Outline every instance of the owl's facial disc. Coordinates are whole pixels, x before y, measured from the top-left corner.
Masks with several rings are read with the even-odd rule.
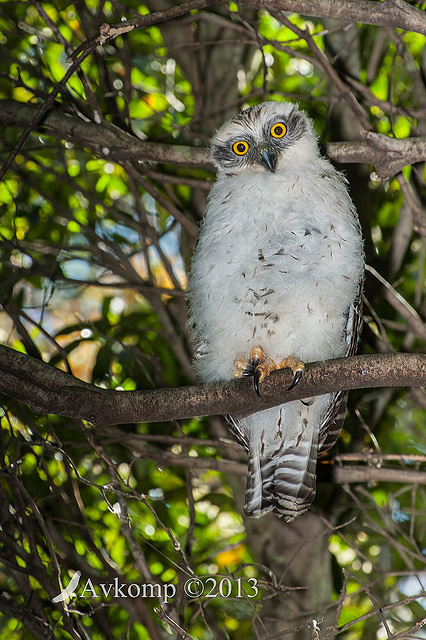
[[[257,162],[271,172],[275,174],[278,158],[278,154],[276,150],[270,148],[260,147],[258,150],[258,157]]]

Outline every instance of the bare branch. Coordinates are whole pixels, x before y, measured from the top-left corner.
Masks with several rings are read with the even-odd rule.
[[[390,482],[411,484],[420,485],[426,485],[426,472],[397,468],[366,466],[359,466],[346,465],[344,466],[335,466],[332,472],[333,482],[337,484],[376,482]]]
[[[155,608],[154,611],[160,620],[167,623],[173,629],[177,632],[182,640],[193,640],[192,636],[191,636],[177,623],[165,612],[163,608]]]
[[[400,172],[405,166],[426,160],[426,137],[422,137],[399,139],[393,138],[372,132],[364,132],[365,141],[359,141],[327,143],[326,148],[327,155],[330,159],[340,163],[368,163],[374,166],[379,179],[386,179]]]
[[[305,15],[319,17],[330,18],[347,22],[359,22],[367,24],[400,28],[420,33],[426,34],[426,14],[421,10],[402,0],[388,0],[384,2],[372,0],[368,1],[361,0],[239,0],[238,5],[255,9],[265,9],[269,11],[277,11],[294,12]]]
[[[43,117],[53,105],[56,98],[65,87],[69,79],[80,66],[86,57],[92,53],[95,47],[92,45],[75,61],[71,65],[60,81],[55,86],[50,93],[47,99],[40,105],[34,107],[32,116],[28,121],[24,130],[21,134],[14,148],[0,169],[0,179],[4,176],[12,164],[31,132],[36,129]]]
[[[322,71],[329,79],[344,100],[358,122],[363,129],[369,129],[369,121],[363,109],[348,86],[343,81],[322,49],[317,44],[314,38],[309,32],[308,28],[300,29],[289,21],[285,16],[279,19],[284,24],[302,39],[304,40],[313,54],[313,58]],[[279,12],[275,17],[280,17]]]
[[[146,28],[150,26],[160,24],[170,20],[174,20],[190,13],[195,10],[200,10],[210,6],[220,4],[224,0],[189,0],[191,1],[170,8],[162,11],[150,13],[145,15],[139,15],[130,19],[114,25],[103,23],[100,27],[100,34],[97,39],[98,44],[103,44],[112,40],[118,36],[138,28]]]
[[[44,620],[38,619],[24,605],[17,603],[15,599],[6,591],[2,591],[0,594],[0,610],[6,617],[6,619],[17,619],[22,620],[26,628],[36,640],[54,640],[55,634],[52,628],[46,624]],[[80,635],[74,637],[81,637]]]
[[[273,372],[261,385],[262,396],[258,399],[250,380],[235,380],[219,384],[181,387],[127,392],[102,389],[81,381],[47,364],[4,346],[0,346],[0,392],[27,404],[37,412],[50,413],[89,421],[100,426],[140,422],[182,419],[202,415],[232,414],[240,416],[298,399],[305,398],[344,389],[409,386],[419,387],[426,385],[426,354],[412,354],[406,353],[363,355],[309,364],[302,380],[291,392],[286,391],[291,381],[290,371],[284,370]]]
[[[194,10],[201,9],[214,4],[218,4],[222,0],[193,0],[178,6],[162,12],[154,13],[134,19],[118,25],[112,26],[105,23],[101,25],[98,37],[84,42],[74,51],[68,59],[70,66],[60,81],[54,86],[45,102],[36,107],[33,116],[20,136],[12,152],[0,169],[0,179],[5,175],[31,132],[35,129],[54,102],[56,98],[64,89],[68,81],[75,71],[79,69],[84,59],[91,55],[98,45],[106,43],[118,36],[135,28],[146,27],[173,19],[189,13]]]
[[[90,149],[101,156],[117,162],[133,161],[202,166],[210,166],[210,153],[208,149],[182,145],[175,145],[143,141],[136,137],[109,123],[96,124],[58,110],[49,111],[37,128],[39,131]],[[329,158],[340,163],[368,163],[373,165],[379,178],[386,179],[402,170],[405,166],[426,160],[426,137],[415,137],[403,139],[397,139],[371,132],[364,132],[366,140],[346,142],[332,142],[326,144],[326,152]],[[34,115],[38,110],[37,106],[8,100],[0,101],[0,125],[18,127],[26,127],[32,122]]]
[[[402,173],[397,176],[397,179],[406,202],[411,212],[413,220],[413,229],[419,233],[419,235],[426,236],[426,218],[423,212],[420,201],[410,183]]]
[[[247,464],[233,460],[223,459],[196,457],[180,454],[150,446],[142,442],[136,442],[132,434],[127,438],[122,432],[121,441],[124,446],[131,448],[133,455],[137,458],[144,458],[153,460],[160,466],[178,466],[195,470],[201,473],[210,470],[241,476],[247,476]],[[328,479],[332,479],[333,483],[341,485],[349,484],[379,482],[391,482],[400,484],[426,485],[426,472],[413,469],[379,466],[380,460],[376,460],[376,465],[368,464],[341,464],[342,455],[336,455],[332,460],[339,463],[332,465],[330,474],[326,474]],[[322,465],[327,469],[330,465],[329,461]],[[205,440],[199,440],[197,444],[203,444]],[[182,445],[186,439],[181,439]]]
[[[47,113],[42,122],[36,129],[58,138],[68,140],[76,144],[90,149],[99,155],[118,162],[123,161],[136,160],[148,162],[185,164],[186,165],[205,165],[209,163],[209,152],[205,149],[182,145],[174,145],[146,142],[109,123],[95,124],[56,109]],[[0,101],[0,124],[5,126],[26,127],[30,124],[38,110],[36,105],[26,104],[8,100]]]
[[[420,316],[395,288],[380,275],[374,268],[369,265],[366,265],[366,271],[370,272],[381,284],[383,287],[384,297],[405,320],[413,333],[420,339],[426,342],[426,325]]]

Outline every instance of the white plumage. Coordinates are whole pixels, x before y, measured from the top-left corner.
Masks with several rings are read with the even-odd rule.
[[[189,288],[191,326],[197,346],[196,370],[205,382],[225,380],[241,373],[241,359],[247,362],[246,375],[252,374],[258,363],[250,361],[251,350],[260,346],[267,358],[279,363],[289,355],[306,362],[345,356],[354,350],[359,326],[359,300],[364,268],[363,244],[357,216],[347,191],[345,180],[319,152],[311,121],[295,104],[267,102],[243,111],[218,131],[212,142],[212,158],[218,170],[217,181],[211,191],[193,259]],[[347,397],[340,393],[289,403],[231,422],[231,428],[248,452],[249,464],[245,510],[247,515],[258,516],[272,510],[288,521],[307,510],[315,495],[316,461],[319,450],[329,448],[338,436],[342,417],[338,410]]]

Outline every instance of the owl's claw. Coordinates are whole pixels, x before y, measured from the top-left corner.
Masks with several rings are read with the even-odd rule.
[[[292,382],[288,388],[287,387],[287,391],[289,391],[293,389],[298,383],[302,377],[303,375],[303,370],[298,369],[294,374],[294,377]]]
[[[271,371],[281,369],[286,367],[291,368],[294,376],[291,385],[286,389],[290,392],[299,382],[302,377],[305,368],[303,362],[293,356],[285,358],[278,362],[266,357],[262,347],[256,347],[251,350],[248,361],[243,355],[238,356],[234,363],[235,369],[234,373],[235,377],[244,377],[253,376],[254,390],[260,398],[260,389],[259,384],[264,378],[268,376]]]
[[[259,384],[259,383],[261,376],[261,371],[257,368],[256,368],[253,375],[254,379],[253,381],[254,385],[254,388],[258,396],[260,397]]]

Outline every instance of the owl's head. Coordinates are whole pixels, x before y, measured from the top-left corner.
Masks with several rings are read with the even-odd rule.
[[[265,171],[274,173],[296,164],[310,161],[319,156],[318,147],[311,120],[294,104],[269,101],[246,109],[220,128],[212,140],[212,159],[215,166],[224,174],[235,174],[245,171]]]

